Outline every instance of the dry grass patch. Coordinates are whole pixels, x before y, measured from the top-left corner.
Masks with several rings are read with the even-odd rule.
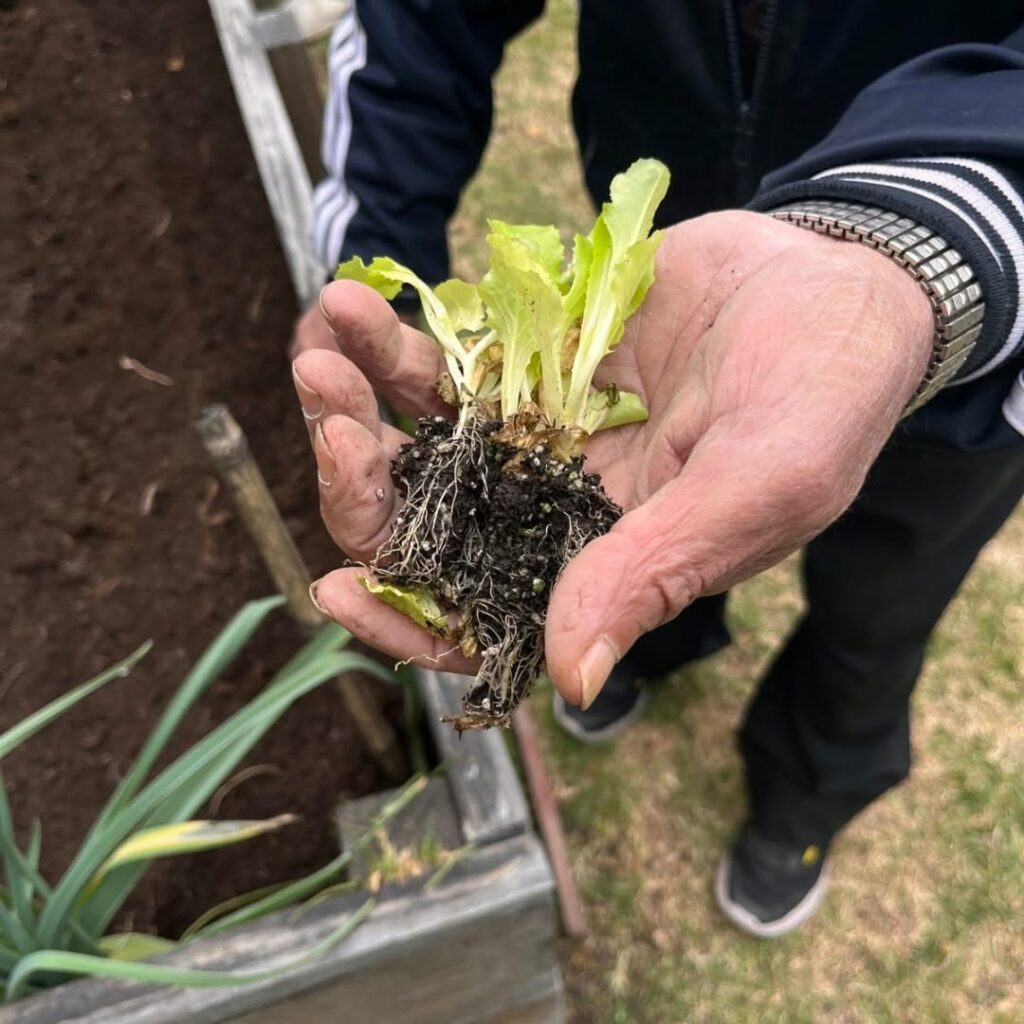
[[[1011,550],[1024,534],[1024,512],[986,550],[942,624],[915,701],[915,769],[910,782],[860,816],[835,850],[833,892],[820,917],[801,933],[774,945],[751,941],[721,922],[711,898],[710,881],[717,860],[742,816],[741,769],[732,738],[753,684],[802,607],[794,559],[737,589],[729,606],[735,646],[708,661],[678,673],[658,694],[643,721],[610,751],[584,749],[558,734],[547,715],[546,741],[564,803],[575,860],[591,905],[592,937],[565,957],[575,1021],[639,1024],[692,1021],[967,1022],[1009,1022],[1021,993],[1024,953],[1019,921],[1024,919],[1024,799],[1019,786],[1021,680],[1008,611],[1024,588]]]

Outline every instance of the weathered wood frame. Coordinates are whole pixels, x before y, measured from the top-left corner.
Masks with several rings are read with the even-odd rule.
[[[374,912],[349,939],[320,958],[291,969],[276,980],[228,989],[165,989],[107,981],[79,980],[0,1011],[0,1024],[308,1024],[561,1024],[564,1013],[562,985],[554,956],[555,916],[553,881],[543,846],[530,829],[525,800],[502,736],[497,732],[465,734],[461,741],[439,718],[458,709],[463,678],[425,671],[421,688],[438,750],[449,763],[445,777],[465,841],[476,845],[439,887],[427,892],[419,885],[384,891]],[[157,961],[181,967],[259,972],[286,965],[340,926],[365,900],[365,893],[338,895],[297,918],[287,910],[221,937],[200,940]]]
[[[319,121],[318,97],[312,72],[305,55],[305,42],[329,30],[347,8],[349,0],[287,0],[279,6],[260,11],[251,0],[209,0],[230,76],[297,295],[303,305],[315,298],[326,278],[326,269],[311,251],[312,178]]]

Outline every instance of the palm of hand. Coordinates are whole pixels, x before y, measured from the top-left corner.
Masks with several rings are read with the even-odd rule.
[[[659,252],[656,281],[617,349],[603,363],[596,381],[639,393],[650,411],[647,422],[596,434],[587,445],[588,464],[627,513],[611,532],[588,545],[569,565],[553,591],[546,627],[547,669],[565,697],[579,701],[588,652],[599,646],[619,657],[644,632],[669,619],[697,596],[723,589],[782,558],[830,523],[852,500],[924,369],[930,347],[931,313],[926,300],[906,273],[869,249],[812,234],[758,214],[727,212],[698,218],[669,229]],[[394,316],[367,289],[333,284],[324,305],[351,363],[336,354],[308,352],[295,362],[296,372],[321,398],[314,443],[319,465],[336,464],[345,486],[321,492],[326,524],[344,550],[371,553],[387,533],[389,501],[375,502],[390,486],[387,463],[401,437],[377,421],[368,379],[399,408],[416,414],[441,411],[430,387],[440,368],[437,350],[408,328],[400,338]],[[424,635],[369,598],[342,569],[321,581],[320,598],[329,612],[366,640],[401,657],[426,653],[437,664],[439,648],[424,653]],[[455,655],[440,663],[463,670],[473,667]]]
[[[870,294],[876,280],[861,273],[865,252],[755,214],[731,212],[711,215],[668,229],[659,257],[656,281],[620,345],[603,363],[597,379],[639,393],[650,411],[648,421],[593,436],[587,448],[590,469],[601,474],[606,487],[627,510],[640,505],[679,474],[696,448],[741,435],[753,445],[759,433],[776,430],[788,415],[805,429],[814,412],[805,399],[809,391],[839,380],[844,368],[870,363],[892,331],[880,333],[893,311]],[[881,380],[878,397],[884,405],[894,387]],[[829,420],[840,409],[824,409]],[[869,256],[871,271],[879,259]]]

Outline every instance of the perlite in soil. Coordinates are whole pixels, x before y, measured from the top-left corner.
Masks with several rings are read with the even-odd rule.
[[[412,272],[388,258],[376,258],[367,266],[358,257],[340,265],[336,277],[365,283],[390,300],[406,285],[415,289],[447,368],[435,387],[454,415],[420,419],[414,439],[401,447],[391,471],[403,503],[391,538],[377,553],[362,584],[381,599],[482,664],[475,681],[463,699],[464,713],[452,721],[458,730],[504,725],[543,669],[544,629],[550,592],[565,566],[588,542],[609,531],[623,512],[604,492],[598,476],[585,471],[584,446],[592,433],[648,418],[642,399],[611,384],[597,390],[592,381],[600,362],[620,342],[626,321],[638,309],[654,279],[654,261],[663,232],[651,230],[655,212],[668,189],[669,173],[661,162],[644,158],[613,179],[610,196],[588,236],[576,235],[569,265],[556,227],[489,222],[490,268],[477,285],[453,278],[431,289]]]

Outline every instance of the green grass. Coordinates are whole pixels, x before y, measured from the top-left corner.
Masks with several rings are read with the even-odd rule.
[[[611,751],[582,748],[553,729],[543,690],[534,697],[581,888],[590,908],[590,937],[563,952],[572,1021],[582,1024],[863,1022],[1009,1024],[1024,1003],[1024,828],[1024,732],[1021,728],[1024,683],[1024,511],[1020,511],[987,549],[940,625],[915,703],[915,772],[910,782],[870,809],[848,830],[836,852],[833,891],[820,916],[803,932],[776,944],[758,943],[727,927],[716,914],[710,892],[713,868],[743,814],[740,764],[734,748],[733,732],[756,679],[802,607],[794,559],[736,589],[729,607],[735,645],[709,661],[679,674],[660,692],[642,722]],[[582,183],[567,110],[575,71],[575,15],[572,0],[550,0],[545,19],[511,44],[496,83],[496,126],[482,166],[463,197],[450,231],[454,273],[473,278],[483,267],[486,218],[558,223],[566,235],[586,226],[592,214]]]

